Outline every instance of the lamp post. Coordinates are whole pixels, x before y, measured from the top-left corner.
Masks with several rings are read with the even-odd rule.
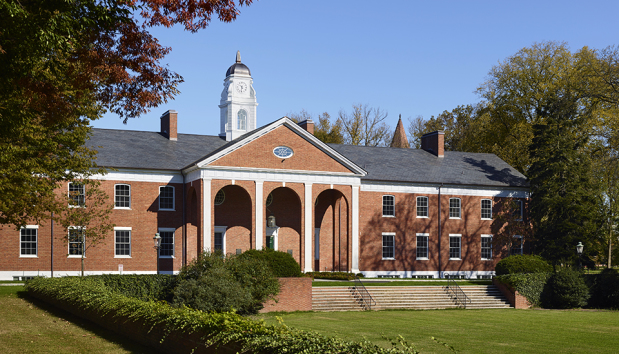
[[[577,255],[578,253],[579,263],[579,268],[582,269],[581,256],[583,251],[584,245],[583,246],[582,242],[578,242],[580,243],[576,246]]]
[[[153,237],[154,243],[154,248],[156,249],[157,253],[156,264],[157,262],[157,274],[159,274],[159,260],[160,252],[161,238],[159,233],[155,233],[155,236]]]

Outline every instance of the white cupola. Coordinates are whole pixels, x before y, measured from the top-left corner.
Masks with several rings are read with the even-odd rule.
[[[220,106],[220,136],[225,137],[227,141],[231,141],[248,132],[256,129],[256,110],[257,104],[255,91],[253,87],[253,80],[249,68],[241,62],[240,51],[237,51],[236,62],[228,68],[224,82],[224,88],[221,95]]]

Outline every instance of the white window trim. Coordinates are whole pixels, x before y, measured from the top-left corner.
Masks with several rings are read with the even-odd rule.
[[[416,213],[416,218],[429,218],[429,198],[426,196],[417,196],[416,199],[415,211]],[[427,212],[428,216],[419,216],[417,212],[418,203],[419,197],[426,198],[426,200],[427,206],[426,204]]]
[[[176,240],[176,228],[167,228],[162,227],[158,228],[158,230],[159,233],[164,232],[172,232],[173,234],[173,255],[171,256],[161,256],[159,252],[158,253],[159,258],[162,259],[167,258],[165,259],[175,258],[176,250],[175,244]]]
[[[132,199],[131,190],[131,185],[126,183],[119,183],[114,185],[114,209],[129,210],[131,210]],[[117,207],[116,204],[116,186],[120,186],[118,185],[125,185],[129,186],[129,207]]]
[[[19,258],[38,258],[38,253],[39,235],[38,233],[39,225],[27,225],[21,228],[20,227],[19,242],[19,250],[20,255]],[[21,229],[37,229],[36,242],[36,254],[34,255],[22,255],[21,252]]]
[[[461,198],[449,198],[449,207],[448,212],[450,216],[449,215],[449,219],[460,220],[462,217],[462,202]],[[450,213],[451,205],[451,201],[452,199],[456,199],[460,201],[459,206],[459,217],[451,217]]]
[[[429,242],[429,233],[416,233],[416,237],[419,236],[424,236],[428,237],[427,251],[428,257],[416,257],[416,261],[417,260],[419,260],[424,261],[429,260],[429,256],[430,252],[429,247],[430,243]],[[417,242],[417,239],[414,240]],[[416,255],[416,253],[415,252],[415,257]]]
[[[395,195],[386,194],[381,196],[381,201],[382,217],[393,218],[395,218]],[[393,215],[385,215],[384,212],[384,198],[385,196],[389,196],[393,198]]]
[[[481,220],[492,220],[493,218],[493,204],[492,199],[489,199],[485,198],[480,200],[480,209],[481,215],[479,216],[483,215],[483,201],[486,200],[490,201],[490,218],[487,218],[481,217]]]
[[[213,251],[215,251],[214,245],[215,245],[214,239],[215,235],[215,233],[220,232],[222,233],[222,252],[225,256],[226,252],[226,234],[227,226],[214,226],[213,243]]]
[[[132,228],[130,227],[114,227],[114,258],[132,258],[131,253],[132,255]],[[130,231],[129,239],[130,251],[130,255],[116,255],[116,231]]]
[[[493,234],[482,234],[481,236],[482,240],[484,238],[490,238],[491,240],[491,248],[490,246],[491,252],[491,258],[483,258],[483,256],[481,256],[481,242],[480,245],[480,256],[482,261],[492,261],[492,260],[494,257],[492,245]]]
[[[520,221],[524,220],[523,219],[523,201],[521,200],[517,200],[514,202],[519,203],[520,206],[519,211],[520,209],[520,214],[518,218],[515,220]]]
[[[71,184],[75,184],[82,185],[84,193],[84,205],[72,205],[69,203],[68,207],[71,208],[78,208],[85,207],[86,201],[86,188],[85,184],[81,183],[77,183],[69,182],[67,185],[67,195],[70,201],[71,197],[70,191],[71,192],[70,188]]]
[[[459,237],[460,239],[459,247],[460,249],[460,257],[458,258],[451,258],[451,255],[449,259],[450,260],[462,260],[462,234],[449,234],[449,238],[454,237]],[[451,249],[451,244],[449,244],[449,249]]]
[[[383,232],[381,235],[381,254],[382,260],[395,260],[395,249],[396,251],[395,237],[396,233],[394,232]],[[383,241],[383,236],[393,236],[393,257],[386,257],[388,258],[382,257],[382,255],[384,246]]]
[[[86,258],[85,251],[85,239],[84,242],[82,245],[82,255],[71,255],[69,251],[70,251],[70,242],[67,242],[67,248],[68,246],[67,253],[67,258],[83,258],[81,257]],[[68,228],[67,233],[68,237],[70,234],[70,230],[79,229],[79,227],[72,226]]]
[[[163,186],[159,186],[159,192],[158,201],[159,211],[175,211],[175,188],[174,186],[164,185]],[[172,207],[171,209],[165,208],[161,208],[161,198],[160,200],[161,192],[161,188],[163,188],[164,187],[168,187],[172,188],[173,193],[172,198]]]

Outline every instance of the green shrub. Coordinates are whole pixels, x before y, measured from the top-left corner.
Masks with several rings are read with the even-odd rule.
[[[279,282],[274,277],[268,265],[262,259],[231,255],[225,257],[220,253],[204,253],[181,270],[178,277],[178,285],[174,291],[173,304],[178,307],[186,306],[206,311],[222,312],[235,310],[240,314],[251,314],[256,313],[262,308],[265,301],[279,292]]]
[[[517,274],[510,274],[498,276],[495,278],[500,282],[510,286],[522,295],[526,297],[529,302],[534,306],[541,307],[541,296],[545,286],[552,274],[553,273],[530,273],[528,274],[521,273]]]
[[[318,279],[341,280],[353,280],[355,279],[355,275],[354,273],[342,272],[308,272],[306,274],[314,279]]]
[[[619,273],[617,270],[608,268],[603,270],[600,274],[587,276],[592,279],[591,290],[591,298],[589,302],[589,307],[600,308],[606,308],[619,309]]]
[[[534,255],[512,255],[498,262],[495,268],[496,275],[514,274],[523,273],[527,274],[530,273],[546,273],[552,271],[552,266],[545,260],[542,257]]]
[[[548,281],[542,293],[542,305],[547,308],[560,308],[562,309],[582,307],[586,305],[589,298],[589,289],[586,284],[581,273],[565,268],[553,274]]]
[[[104,275],[90,276],[93,278],[97,278],[101,279],[106,287],[110,290],[124,295],[130,297],[146,301],[153,300],[161,300],[172,301],[173,292],[176,285],[176,276],[172,275],[119,275],[108,274]]]
[[[246,251],[239,256],[241,258],[250,258],[262,260],[266,262],[273,273],[274,277],[303,277],[300,266],[294,258],[289,253],[278,251],[266,248],[268,249],[258,250],[252,249]]]
[[[66,277],[64,278],[37,278],[27,282],[26,289],[30,294],[44,301],[59,301],[82,312],[110,316],[120,323],[130,321],[141,324],[144,332],[156,327],[161,329],[161,342],[170,334],[183,335],[198,334],[203,340],[202,348],[212,346],[236,343],[242,347],[241,352],[281,354],[310,353],[320,353],[395,354],[418,353],[413,347],[404,343],[404,349],[380,347],[367,341],[351,342],[334,337],[326,337],[315,332],[298,330],[282,325],[267,325],[262,321],[254,321],[234,313],[209,313],[188,308],[175,308],[164,302],[143,301],[110,291],[100,278],[86,277]]]

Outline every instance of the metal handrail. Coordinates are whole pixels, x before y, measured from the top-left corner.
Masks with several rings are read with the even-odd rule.
[[[367,310],[371,310],[372,304],[375,306],[376,302],[369,293],[364,285],[359,278],[355,275],[355,285],[353,286],[353,290],[356,290],[363,303],[363,307]]]
[[[469,303],[473,303],[470,299],[455,281],[454,279],[450,278],[449,279],[449,274],[444,274],[447,278],[448,283],[447,287],[447,291],[451,291],[452,293],[452,298],[456,297],[455,298],[457,303],[460,302],[466,310],[466,306],[467,302]]]

